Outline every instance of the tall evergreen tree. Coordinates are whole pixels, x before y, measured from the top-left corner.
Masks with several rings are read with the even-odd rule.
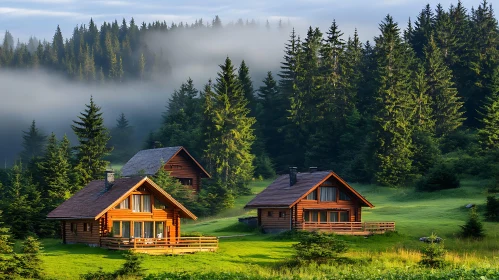
[[[81,175],[79,182],[84,185],[90,181],[90,180],[99,178],[103,173],[109,163],[108,161],[103,160],[103,157],[109,154],[113,149],[107,147],[107,143],[110,139],[107,130],[104,126],[101,110],[94,102],[92,96],[90,99],[90,104],[86,104],[86,109],[78,117],[79,120],[73,122],[72,129],[78,138],[79,145],[75,147],[77,152],[77,169]]]
[[[423,50],[428,41],[433,29],[433,13],[429,4],[427,4],[424,9],[420,12],[414,25],[415,25],[413,32],[412,30],[412,35],[409,40],[413,48],[415,53],[418,58],[423,58],[424,56]]]
[[[247,106],[248,102],[245,97],[240,84],[235,74],[235,70],[230,59],[227,57],[224,64],[220,65],[221,71],[218,73],[217,82],[214,87],[214,104],[211,115],[213,124],[213,136],[212,141],[208,145],[206,153],[213,156],[213,160],[215,167],[215,173],[218,178],[231,189],[238,193],[247,192],[246,183],[252,178],[253,172],[253,156],[251,153],[251,147],[255,139],[252,126],[254,125],[256,119],[248,116],[249,112]]]
[[[481,116],[481,126],[478,131],[479,139],[481,145],[484,150],[495,150],[499,149],[499,67],[497,67],[495,72],[493,76],[493,83],[491,87],[491,95],[486,98],[486,102],[482,107],[480,111]]]
[[[428,94],[432,100],[433,113],[435,120],[435,132],[438,137],[445,136],[452,132],[462,125],[464,120],[462,108],[463,104],[460,100],[457,90],[454,86],[452,71],[445,65],[444,55],[437,45],[432,35],[424,51],[425,57],[426,78],[428,86]]]
[[[255,93],[248,66],[246,64],[244,60],[243,60],[238,70],[238,76],[241,87],[246,99],[248,100],[248,109],[250,109],[250,116],[255,116],[256,114],[256,110]]]
[[[377,59],[377,84],[376,101],[377,111],[374,118],[375,124],[375,136],[376,148],[375,157],[377,162],[375,178],[379,184],[394,186],[401,184],[407,177],[411,169],[412,146],[411,139],[413,128],[411,122],[413,117],[414,99],[411,81],[411,69],[409,64],[411,54],[401,38],[399,27],[388,14],[380,25],[381,35],[375,38],[376,44],[375,50]]]
[[[30,127],[28,131],[23,131],[23,143],[22,141],[23,150],[21,153],[21,159],[24,164],[28,164],[30,160],[39,157],[43,155],[44,148],[46,141],[46,135],[39,131],[39,130],[36,126],[35,120],[33,120]]]

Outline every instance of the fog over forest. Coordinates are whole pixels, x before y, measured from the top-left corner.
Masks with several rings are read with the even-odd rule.
[[[283,55],[283,47],[289,36],[289,30],[267,30],[263,27],[254,29],[192,29],[166,33],[150,33],[146,39],[147,45],[155,52],[163,51],[167,61],[160,61],[171,69],[165,76],[156,75],[146,82],[128,82],[121,84],[87,85],[83,83],[70,81],[61,75],[41,69],[37,71],[9,70],[0,70],[0,91],[2,98],[0,105],[0,158],[2,166],[12,164],[21,150],[22,131],[27,131],[32,121],[36,121],[37,127],[46,134],[53,132],[60,138],[66,133],[74,146],[76,139],[70,126],[87,104],[92,94],[95,101],[103,110],[103,117],[108,128],[114,126],[120,113],[124,113],[132,126],[136,128],[137,141],[142,143],[150,131],[159,127],[161,116],[172,92],[191,76],[198,90],[211,78],[215,80],[219,66],[228,55],[238,66],[244,58],[250,70],[257,89],[267,71],[277,71]]]

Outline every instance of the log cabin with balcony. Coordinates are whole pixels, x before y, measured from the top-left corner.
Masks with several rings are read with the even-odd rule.
[[[86,244],[91,246],[122,250],[132,250],[140,252],[155,254],[170,254],[187,253],[201,251],[215,251],[218,247],[218,241],[216,237],[181,237],[181,218],[196,220],[196,216],[156,184],[149,177],[137,177],[114,179],[114,173],[107,171],[105,180],[96,180],[91,182],[85,187],[48,214],[47,219],[61,220],[62,239],[64,244]]]
[[[289,175],[283,175],[279,177],[244,207],[247,208],[257,208],[257,223],[266,233],[278,232],[295,229],[312,231],[316,230],[334,232],[339,234],[362,235],[367,235],[395,230],[395,222],[362,222],[362,207],[375,207],[371,203],[335,173],[331,171],[319,171],[315,168],[310,168],[309,172],[298,173],[297,168],[292,167]]]
[[[210,178],[210,174],[194,159],[184,147],[180,146],[173,147],[169,147],[141,150],[136,154],[122,167],[121,172],[123,177],[130,177],[139,175],[154,176],[162,168],[170,173],[170,176],[176,178],[184,185],[188,185],[197,193],[201,190],[201,178]]]

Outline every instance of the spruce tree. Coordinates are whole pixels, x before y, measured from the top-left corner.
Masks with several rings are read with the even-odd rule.
[[[494,75],[495,85],[492,94],[486,98],[486,102],[482,107],[480,111],[481,115],[481,126],[478,131],[479,141],[481,145],[483,150],[495,150],[499,149],[499,67],[497,67]]]
[[[133,150],[132,143],[132,137],[134,132],[134,128],[128,124],[129,122],[124,113],[121,113],[119,117],[116,121],[116,126],[110,130],[111,138],[108,145],[113,147],[112,159],[120,162],[124,162],[128,160],[132,155]]]
[[[238,70],[238,76],[241,87],[245,97],[248,101],[248,109],[250,109],[250,116],[255,116],[256,114],[256,106],[255,97],[254,93],[255,93],[248,66],[246,64],[244,60],[243,60]]]
[[[429,4],[427,4],[424,9],[420,12],[414,25],[414,30],[412,31],[412,35],[409,40],[413,48],[415,53],[418,58],[424,58],[424,46],[428,43],[433,27],[433,13]]]
[[[461,126],[464,120],[462,108],[463,104],[454,85],[452,73],[445,64],[444,56],[432,36],[424,50],[425,57],[426,79],[428,86],[428,94],[432,100],[432,109],[435,120],[435,132],[437,137],[445,136],[452,132]]]
[[[23,131],[23,143],[22,141],[23,150],[21,153],[21,157],[23,164],[28,164],[32,159],[37,158],[43,155],[44,148],[46,141],[46,137],[36,126],[35,120],[33,120],[30,127],[28,131]]]
[[[411,139],[413,128],[412,122],[415,104],[411,81],[411,69],[408,63],[412,54],[402,41],[398,26],[388,14],[380,25],[381,35],[375,38],[376,44],[375,50],[377,61],[376,82],[377,80],[376,103],[377,110],[374,117],[375,127],[375,136],[376,149],[375,153],[376,165],[376,172],[375,177],[377,182],[383,185],[395,186],[401,184],[409,175],[411,168],[412,144]]]
[[[107,147],[107,143],[110,139],[107,130],[104,126],[101,110],[94,102],[92,96],[90,99],[90,104],[86,104],[86,109],[78,117],[79,120],[73,121],[72,129],[78,138],[79,145],[75,147],[77,160],[77,171],[82,172],[81,175],[80,183],[86,184],[93,179],[97,179],[102,176],[104,171],[109,163],[108,161],[103,160],[103,157],[109,154],[113,149]]]
[[[235,70],[229,57],[227,57],[224,64],[220,66],[221,70],[218,74],[214,88],[214,102],[211,114],[213,125],[213,135],[212,140],[208,145],[206,153],[212,156],[215,167],[215,175],[224,184],[237,193],[242,193],[247,191],[246,186],[247,182],[252,178],[253,172],[253,160],[254,156],[251,153],[251,147],[255,139],[253,128],[256,119],[248,116],[250,112],[247,107],[248,102],[245,97],[240,84],[235,74]]]
[[[201,132],[203,141],[203,146],[207,147],[210,145],[215,145],[213,142],[215,129],[213,120],[214,118],[214,96],[213,87],[211,78],[206,85],[201,93],[201,97],[203,102],[202,107],[203,111],[203,115],[201,127]],[[212,154],[215,150],[212,146],[210,150],[205,148],[203,155],[203,158],[207,169],[210,174],[213,174],[215,168],[214,159],[214,155]]]

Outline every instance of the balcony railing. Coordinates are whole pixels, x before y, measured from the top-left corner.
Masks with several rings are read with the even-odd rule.
[[[383,233],[387,231],[395,231],[395,222],[330,222],[326,223],[314,222],[305,222],[296,225],[294,229],[309,230],[321,230],[334,232],[341,233],[355,233],[378,234]]]
[[[170,254],[189,253],[203,251],[216,251],[218,248],[218,237],[183,237],[174,239],[164,238],[131,238],[109,237],[101,237],[101,247],[117,250],[131,250],[139,252],[157,254],[165,254],[172,253]]]

